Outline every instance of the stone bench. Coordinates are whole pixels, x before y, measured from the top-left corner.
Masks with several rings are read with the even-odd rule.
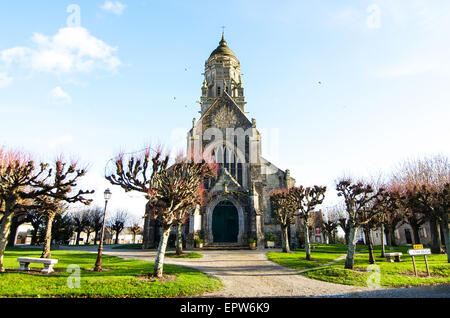
[[[385,256],[388,262],[394,262],[394,258],[395,260],[395,262],[401,262],[401,258],[402,254],[401,252],[395,252],[391,253],[385,253]]]
[[[58,259],[54,259],[34,258],[22,257],[17,259],[17,260],[20,264],[20,266],[19,270],[24,271],[28,271],[29,269],[28,267],[30,263],[39,263],[44,264],[44,269],[40,272],[47,274],[54,272],[53,267],[54,265],[58,263]]]

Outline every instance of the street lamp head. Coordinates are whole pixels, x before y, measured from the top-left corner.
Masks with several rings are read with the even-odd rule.
[[[107,202],[111,197],[112,194],[109,188],[105,190],[104,193],[104,197]]]

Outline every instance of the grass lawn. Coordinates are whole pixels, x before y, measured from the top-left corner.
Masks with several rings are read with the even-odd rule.
[[[145,276],[153,272],[153,263],[134,260],[126,260],[111,256],[103,255],[103,267],[108,270],[100,273],[92,271],[96,260],[96,254],[83,252],[69,251],[52,251],[52,258],[58,259],[59,263],[54,267],[55,273],[48,275],[40,275],[39,271],[23,272],[17,272],[13,270],[19,267],[17,257],[40,257],[41,251],[37,250],[21,249],[15,248],[6,250],[5,261],[6,273],[0,274],[0,297],[159,297],[164,298],[168,297],[191,296],[199,295],[206,292],[220,289],[224,286],[220,280],[209,277],[197,270],[169,264],[164,265],[165,278],[160,281],[151,279]],[[69,288],[67,282],[72,280],[73,274],[66,271],[70,264],[77,264],[80,268],[80,288]],[[42,269],[42,264],[30,264],[31,269]]]
[[[414,276],[413,266],[411,257],[407,254],[407,250],[412,247],[395,247],[392,251],[403,252],[402,263],[391,263],[380,257],[381,247],[377,246],[374,252],[376,263],[380,268],[380,282],[381,286],[390,287],[401,287],[427,285],[450,283],[450,264],[447,263],[447,254],[427,256],[431,274],[431,278],[426,276],[426,269],[425,262],[423,257],[416,257],[416,265],[419,273],[419,277]],[[344,269],[345,260],[340,261],[335,264],[311,270],[301,274],[307,277],[324,281],[348,285],[361,286],[367,286],[367,279],[373,273],[366,270],[369,265],[367,247],[363,245],[357,246],[358,253],[355,258],[354,270]],[[297,269],[300,269],[317,266],[329,262],[325,260],[326,250],[331,251],[332,256],[327,259],[337,258],[340,255],[345,254],[346,246],[331,245],[328,249],[325,245],[319,245],[317,249],[312,250],[312,259],[318,259],[314,266],[310,266],[303,264],[307,261],[301,259],[296,261],[288,256],[282,257],[280,255],[281,262],[274,258],[272,260],[284,266]],[[388,248],[385,252],[392,252]],[[302,253],[304,258],[304,252],[295,252]]]
[[[292,253],[271,252],[267,253],[268,259],[282,266],[298,270],[302,270],[311,268],[326,264],[332,262],[341,256],[346,254],[347,250],[346,246],[342,245],[336,245],[314,244],[314,249],[311,250],[311,261],[306,260],[306,252],[302,249],[297,249],[292,251]],[[357,250],[363,249],[361,246],[357,246]]]

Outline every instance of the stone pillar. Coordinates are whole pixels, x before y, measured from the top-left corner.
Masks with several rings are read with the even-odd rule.
[[[202,217],[200,211],[200,206],[196,206],[196,207],[189,219],[189,231],[186,242],[186,247],[187,249],[191,249],[195,247],[195,240],[200,237],[199,236],[199,232],[201,231],[202,225]]]
[[[296,236],[296,228],[295,224],[291,224],[290,227],[290,235],[289,242],[291,247],[294,243],[297,249],[299,247],[298,244]]]
[[[257,249],[264,249],[265,245],[263,227],[263,213],[260,212],[259,203],[259,196],[256,190],[255,184],[253,182],[251,185],[250,195],[251,219],[251,232],[255,237],[257,244]]]
[[[265,238],[263,228],[263,215],[264,214],[260,213],[256,215],[256,228],[257,244],[257,248],[260,249],[264,249],[265,247]]]

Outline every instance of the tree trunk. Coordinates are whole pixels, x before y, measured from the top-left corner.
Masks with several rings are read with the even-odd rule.
[[[413,236],[414,244],[418,244],[422,243],[420,241],[420,236],[419,231],[420,227],[416,225],[411,225],[411,227],[413,231]]]
[[[37,243],[37,237],[38,231],[37,227],[35,230],[33,227],[32,236],[31,243],[29,244],[34,245],[38,244]]]
[[[442,219],[439,223],[439,228],[441,240],[441,246],[445,247],[446,246],[445,237],[444,229]]]
[[[183,251],[182,229],[182,225],[180,224],[177,225],[176,242],[176,255],[182,255]]]
[[[9,209],[8,206],[5,206],[5,212],[2,219],[0,226],[0,272],[5,272],[4,263],[3,264],[4,255],[8,241],[8,237],[10,233],[10,227],[14,213],[14,212]]]
[[[91,232],[89,231],[87,232],[87,236],[86,240],[85,245],[88,244],[89,244],[89,240]]]
[[[328,230],[325,234],[326,245],[327,244],[331,244],[332,242],[332,237],[331,232],[328,232]]]
[[[349,232],[348,239],[349,241],[347,254],[346,259],[345,268],[348,269],[353,269],[354,263],[354,258],[356,247],[356,238],[358,227],[355,227],[351,226]]]
[[[80,243],[80,239],[81,231],[79,231],[77,232],[76,245],[79,245]]]
[[[386,237],[386,243],[388,246],[392,246],[393,242],[392,244],[391,229],[391,227],[389,225],[386,225],[385,229],[384,227],[384,233]]]
[[[97,243],[99,240],[99,235],[98,237],[99,231],[95,231],[94,244],[95,245],[97,245]]]
[[[391,228],[390,229],[390,233],[391,245],[394,246],[398,246],[395,234],[395,227]]]
[[[369,263],[371,264],[375,264],[375,260],[373,252],[373,246],[371,236],[371,230],[369,229],[368,228],[366,232],[365,230],[366,236],[366,241],[368,246],[369,258]]]
[[[51,258],[51,249],[52,231],[52,227],[55,216],[53,213],[48,216],[47,223],[46,232],[45,236],[43,252],[42,253],[41,258]]]
[[[448,215],[447,215],[444,210],[443,217],[441,223],[443,231],[442,235],[444,236],[448,263],[450,263],[450,237],[449,224]]]
[[[150,224],[151,226],[150,220],[148,215],[145,217],[143,231],[142,248],[144,249],[148,249],[150,246]]]
[[[8,240],[7,246],[10,247],[14,247],[16,242],[15,241],[16,236],[19,225],[19,223],[17,217],[13,217],[11,221],[10,230],[10,234]]]
[[[115,244],[116,245],[118,244],[119,238],[119,234],[121,234],[117,231],[116,230]]]
[[[158,277],[162,277],[163,271],[163,267],[165,254],[169,237],[171,229],[171,225],[170,227],[163,228],[163,232],[161,237],[159,243],[158,249],[155,262],[154,272],[154,276]]]
[[[432,242],[431,243],[431,252],[434,254],[440,254],[441,252],[441,242],[438,225],[436,218],[432,217],[431,217],[429,222],[430,226],[431,238]]]
[[[290,253],[289,239],[288,236],[288,225],[284,226],[282,226],[282,231],[281,235],[282,243],[282,251],[286,253]]]
[[[346,245],[350,244],[350,231],[352,230],[347,229],[346,231],[344,228],[345,232],[344,230],[345,234],[345,244],[348,244]]]
[[[305,233],[305,248],[306,258],[307,260],[311,260],[311,248],[310,244],[309,229],[306,220],[305,221],[304,231]]]
[[[385,257],[385,249],[384,232],[385,232],[384,229],[384,224],[381,224],[381,231],[380,229],[381,235],[381,255],[379,256],[384,257]]]

